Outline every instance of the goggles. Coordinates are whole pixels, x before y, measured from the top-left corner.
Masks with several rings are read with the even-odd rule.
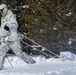
[[[2,8],[0,11],[2,12],[3,10]]]
[[[6,7],[2,9],[0,9],[1,13]]]

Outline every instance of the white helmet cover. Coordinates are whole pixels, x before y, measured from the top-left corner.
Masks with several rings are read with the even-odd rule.
[[[5,9],[3,8],[7,8],[6,4],[1,4],[0,6],[0,10]]]
[[[5,16],[6,12],[7,14],[8,9],[6,4],[1,4],[0,6],[0,10],[3,10],[3,12],[2,16]]]

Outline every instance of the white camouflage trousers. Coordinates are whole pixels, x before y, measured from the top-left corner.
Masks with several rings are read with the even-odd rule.
[[[8,50],[11,48],[15,54],[27,63],[31,64],[35,63],[35,59],[34,61],[30,56],[25,53],[22,52],[21,46],[19,41],[14,41],[16,42],[6,42],[8,43],[3,42],[1,43],[0,48],[0,69],[4,68],[3,67],[3,65],[5,58],[5,56]]]

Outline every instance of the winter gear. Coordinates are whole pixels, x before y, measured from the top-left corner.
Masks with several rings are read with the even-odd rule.
[[[5,41],[4,37],[3,39],[2,37],[0,40],[0,43]]]
[[[35,62],[30,56],[25,53],[23,53],[21,49],[22,49],[20,43],[20,38],[18,32],[17,33],[18,24],[16,20],[16,18],[14,14],[13,14],[11,10],[8,10],[7,14],[6,15],[4,19],[2,16],[1,20],[1,24],[0,33],[1,41],[3,37],[4,40],[1,42],[0,49],[0,69],[4,68],[3,67],[3,63],[4,63],[5,56],[8,50],[11,48],[16,55],[22,59],[27,63],[34,64],[32,63],[36,63]],[[10,31],[9,32],[9,30],[10,30]]]
[[[5,8],[6,8],[8,7],[4,4],[1,4],[0,6],[0,10],[1,10]]]
[[[9,42],[9,36],[5,37],[4,41],[7,42]]]
[[[60,52],[60,59],[64,61],[67,60],[73,60],[71,61],[75,60],[75,58],[76,56],[72,53],[69,51],[63,51],[65,52]]]
[[[7,13],[8,9],[6,5],[7,4],[1,4],[0,6],[0,10],[2,13],[2,15],[4,18]]]

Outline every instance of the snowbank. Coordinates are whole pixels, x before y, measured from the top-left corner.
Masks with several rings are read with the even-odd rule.
[[[36,61],[38,63],[34,64],[30,65],[32,64],[28,64],[23,61],[19,58],[15,56],[11,57],[13,56],[9,56],[7,60],[7,58],[5,59],[4,68],[3,70],[0,70],[0,75],[76,75],[76,61],[69,61],[71,60],[63,61],[59,60],[61,59],[56,58],[44,59],[46,58],[39,56],[35,56],[33,57]],[[12,65],[12,66],[11,66],[9,62],[10,61]],[[9,58],[9,61],[8,60]],[[13,68],[12,67],[13,66]]]

